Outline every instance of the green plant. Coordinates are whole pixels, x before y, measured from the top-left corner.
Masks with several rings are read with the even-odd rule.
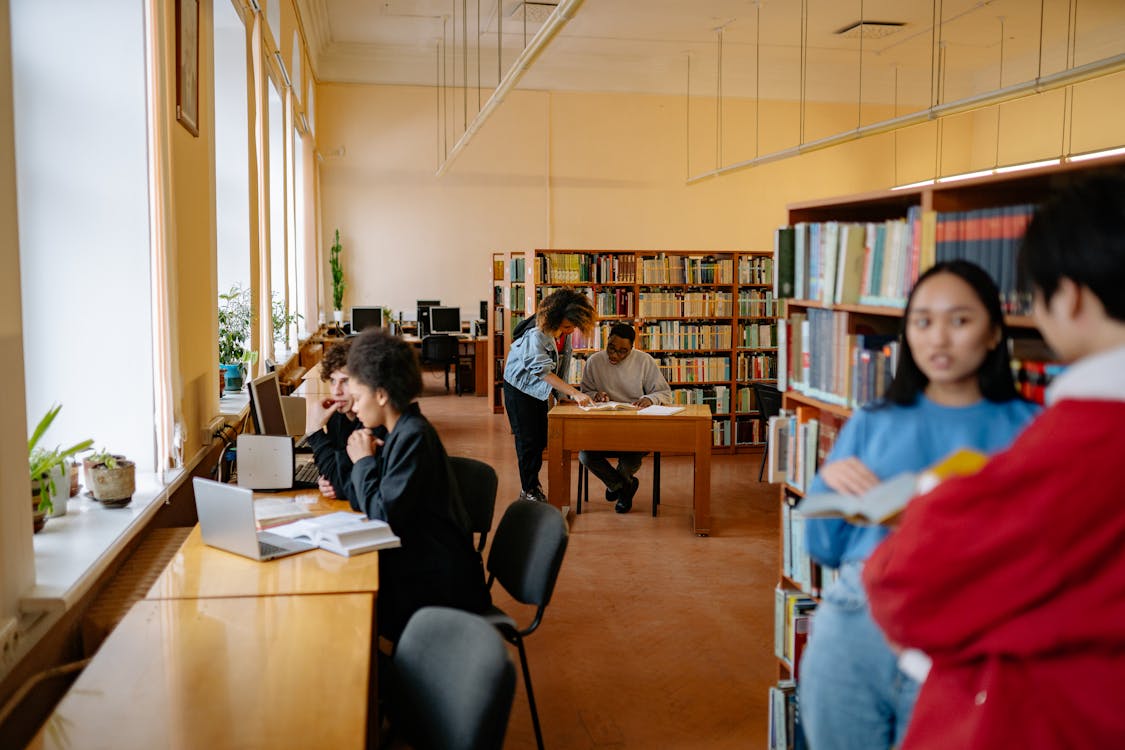
[[[335,240],[330,249],[330,264],[332,276],[333,310],[342,310],[343,296],[346,286],[344,280],[343,271],[339,256],[342,250],[339,235],[339,230],[335,229]]]
[[[289,327],[304,318],[300,313],[287,311],[283,300],[280,299],[275,291],[272,299],[271,314],[275,343],[283,345],[287,342]]]
[[[108,452],[104,447],[88,456],[86,460],[92,466],[98,466],[103,465],[110,469],[117,468],[118,455]]]
[[[253,362],[256,358],[256,353],[249,351],[246,344],[249,340],[253,315],[249,290],[236,283],[228,292],[219,295],[218,315],[219,333],[219,364],[235,364]]]
[[[33,483],[37,483],[40,488],[38,510],[50,513],[53,509],[53,499],[57,491],[52,474],[56,467],[65,465],[67,459],[90,448],[94,442],[90,438],[63,450],[57,445],[54,449],[38,448],[38,443],[49,428],[61,409],[61,403],[52,406],[38,423],[28,441],[30,479]]]

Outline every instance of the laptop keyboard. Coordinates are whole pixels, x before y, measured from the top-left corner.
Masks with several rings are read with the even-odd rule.
[[[319,476],[319,472],[315,462],[311,461],[301,464],[297,467],[295,475],[295,481],[316,484]]]
[[[278,554],[288,551],[287,549],[259,540],[259,547],[260,555],[267,556]]]

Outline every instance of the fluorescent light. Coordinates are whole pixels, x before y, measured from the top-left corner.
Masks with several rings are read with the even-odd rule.
[[[1067,157],[1067,161],[1072,162],[1078,162],[1125,154],[1125,146],[1117,148],[1087,153],[1078,155],[1074,155]]]
[[[281,75],[284,81],[285,86],[291,88],[292,86],[289,74],[286,69],[282,54],[280,51],[275,51],[274,55]]]
[[[1002,174],[1050,166],[1054,166],[1061,163],[1061,158],[1052,159],[995,168],[995,173]]]
[[[942,177],[937,179],[937,183],[944,183],[976,178],[986,176],[993,174],[993,170],[991,169],[972,172]]]
[[[891,188],[891,190],[904,190],[928,186],[934,184],[933,178],[912,183],[900,185]]]

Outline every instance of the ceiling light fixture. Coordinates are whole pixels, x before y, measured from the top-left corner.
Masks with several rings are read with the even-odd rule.
[[[1125,155],[1125,147],[1120,147],[1111,149],[1104,150],[1069,156],[1067,159],[1068,162],[1080,162],[1095,159],[1105,158],[1113,156]]]
[[[877,21],[858,21],[836,30],[833,34],[846,38],[880,39],[895,33],[905,26],[905,22]]]
[[[550,2],[520,2],[513,10],[509,17],[515,20],[535,24],[540,24],[545,23],[558,4]]]

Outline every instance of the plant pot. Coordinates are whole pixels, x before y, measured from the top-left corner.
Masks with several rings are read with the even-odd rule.
[[[221,397],[225,389],[225,370],[221,365],[218,369],[218,377],[219,393]]]
[[[65,516],[67,512],[67,505],[69,480],[66,468],[60,465],[53,468],[51,472],[52,478],[54,483],[55,491],[52,495],[52,509],[48,517],[58,517]]]
[[[103,464],[99,464],[88,469],[86,474],[88,486],[93,497],[107,507],[123,507],[130,503],[135,489],[135,462],[123,459],[118,459],[116,468],[110,468]]]
[[[31,496],[33,520],[33,533],[38,533],[45,527],[48,516],[47,510],[39,510],[40,498],[40,489],[37,482],[32,481],[32,496]]]
[[[244,369],[241,363],[235,364],[221,364],[224,374],[224,383],[226,392],[231,393],[236,393],[242,390],[244,380]]]
[[[338,324],[343,322],[343,315],[342,310],[333,310],[333,321]]]
[[[78,493],[80,489],[79,474],[79,464],[75,461],[68,460],[69,490],[69,497],[75,497]]]
[[[87,459],[83,459],[82,464],[82,472],[85,486],[90,496],[93,497],[92,490],[91,469],[99,463]],[[124,455],[113,454],[113,458],[119,462],[126,460]]]

